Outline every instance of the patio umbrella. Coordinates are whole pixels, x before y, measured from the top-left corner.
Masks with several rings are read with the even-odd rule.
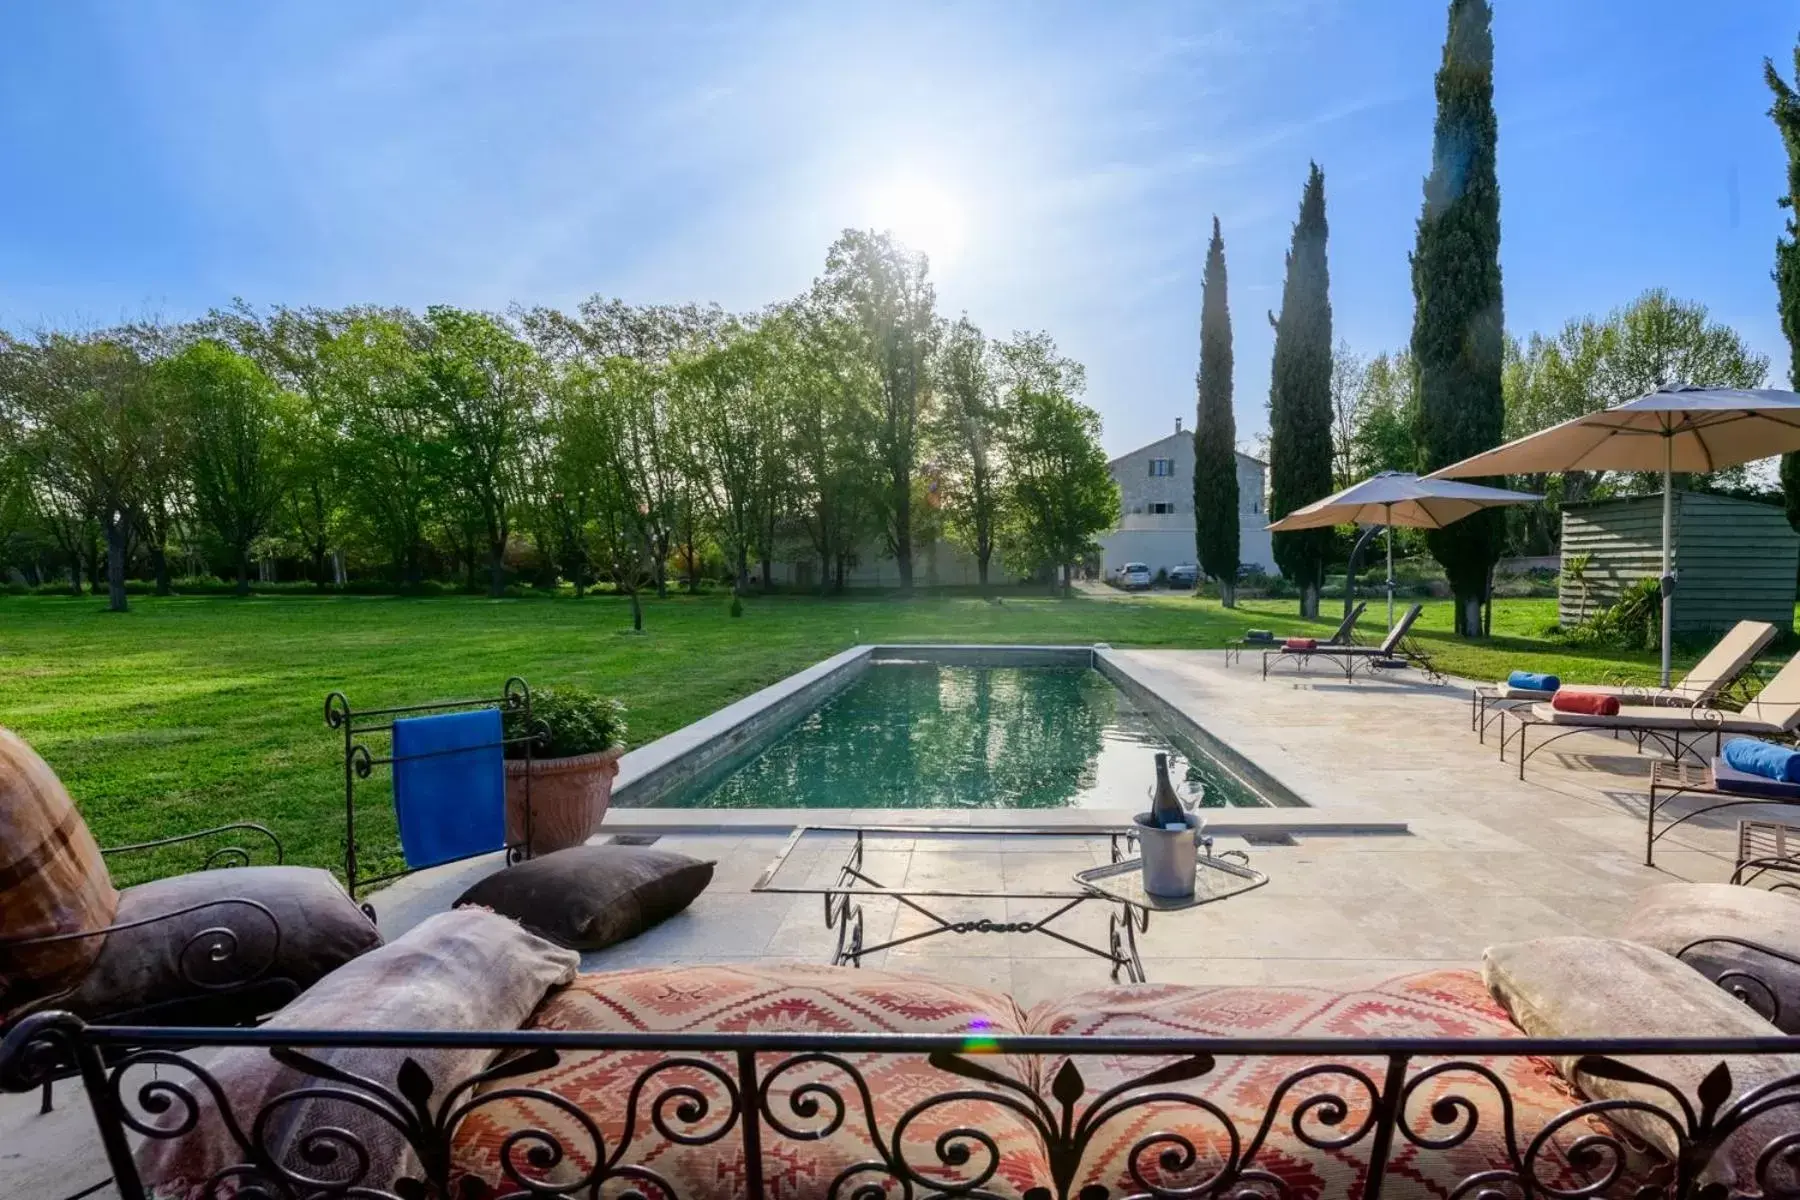
[[[1663,474],[1661,682],[1669,685],[1672,601],[1672,498],[1669,479],[1674,472],[1706,472],[1800,449],[1800,394],[1784,390],[1711,388],[1674,385],[1614,407],[1581,416],[1438,470],[1426,478],[1476,477],[1578,470],[1659,471]]]
[[[1336,493],[1298,509],[1266,527],[1271,531],[1285,531],[1349,524],[1373,524],[1387,527],[1387,589],[1389,627],[1394,621],[1393,527],[1431,528],[1442,528],[1488,507],[1542,500],[1540,495],[1437,479],[1422,478],[1410,473],[1382,472]]]

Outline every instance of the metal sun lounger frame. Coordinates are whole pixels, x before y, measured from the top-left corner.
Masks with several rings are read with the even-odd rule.
[[[1614,716],[1566,713],[1542,703],[1514,713],[1519,744],[1518,775],[1522,780],[1526,761],[1543,748],[1573,734],[1585,732],[1627,733],[1632,736],[1640,753],[1645,742],[1652,741],[1677,761],[1690,754],[1698,761],[1707,761],[1697,750],[1709,737],[1715,740],[1715,753],[1726,735],[1794,740],[1800,730],[1800,654],[1796,654],[1741,711],[1735,712],[1700,703],[1685,708],[1628,706]],[[1530,746],[1528,738],[1530,729],[1550,725],[1559,731]],[[1506,724],[1507,712],[1501,712],[1500,758],[1504,761],[1509,740]]]
[[[1357,622],[1367,607],[1367,602],[1358,602],[1345,616],[1331,636],[1319,644],[1323,646],[1355,645],[1354,630]],[[1225,663],[1229,666],[1240,659],[1245,648],[1257,648],[1265,651],[1279,647],[1282,639],[1271,638],[1266,640],[1246,638],[1227,643]]]
[[[1346,681],[1352,681],[1358,664],[1371,672],[1389,663],[1397,661],[1424,671],[1431,683],[1437,684],[1445,681],[1445,676],[1436,669],[1428,654],[1407,636],[1422,611],[1422,604],[1413,604],[1377,646],[1333,645],[1321,644],[1309,650],[1276,646],[1262,652],[1262,676],[1266,681],[1271,662],[1287,658],[1295,660],[1302,671],[1313,657],[1328,659],[1343,669]]]
[[[1575,689],[1617,696],[1623,705],[1685,707],[1722,698],[1735,699],[1740,708],[1753,698],[1747,687],[1752,668],[1779,632],[1772,623],[1757,621],[1740,621],[1690,670],[1681,682],[1670,688],[1627,684],[1573,685]],[[1511,688],[1503,682],[1475,686],[1471,691],[1471,728],[1485,744],[1485,732],[1501,713],[1552,700],[1554,692]]]

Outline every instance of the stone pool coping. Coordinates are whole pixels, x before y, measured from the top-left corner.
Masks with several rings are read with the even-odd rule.
[[[657,802],[727,756],[753,752],[785,730],[792,719],[821,705],[878,661],[919,660],[964,665],[1093,667],[1141,706],[1151,708],[1275,807],[1208,810],[1208,830],[1222,837],[1261,833],[1405,834],[1404,821],[1363,819],[1316,809],[1272,769],[1256,763],[1213,734],[1104,645],[1027,645],[885,643],[857,645],[816,663],[622,757],[606,822],[607,832],[781,831],[802,824],[930,825],[970,827],[1029,824],[1068,830],[1102,832],[1130,822],[1132,809],[975,810],[967,809],[833,809],[773,808],[749,810],[658,808]]]

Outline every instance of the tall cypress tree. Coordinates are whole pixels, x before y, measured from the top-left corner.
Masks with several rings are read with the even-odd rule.
[[[1503,427],[1502,373],[1503,339],[1499,204],[1496,164],[1497,123],[1493,107],[1493,43],[1489,0],[1451,0],[1442,63],[1436,77],[1437,108],[1431,173],[1427,176],[1412,265],[1415,313],[1411,345],[1421,390],[1420,438],[1425,468],[1430,471],[1500,444]],[[1504,518],[1495,508],[1427,533],[1427,545],[1446,572],[1455,600],[1455,630],[1466,637],[1481,634],[1480,610],[1501,545]]]
[[[1270,396],[1271,516],[1277,519],[1332,492],[1331,389],[1332,337],[1323,174],[1315,162],[1306,183],[1287,259],[1281,314],[1276,320]],[[1301,588],[1301,615],[1312,618],[1318,614],[1320,588],[1334,533],[1328,528],[1274,534],[1273,551],[1281,571]]]
[[[1765,59],[1765,78],[1775,97],[1770,112],[1782,136],[1788,159],[1788,187],[1778,204],[1789,210],[1785,237],[1777,238],[1774,276],[1777,283],[1781,325],[1790,346],[1790,386],[1800,390],[1800,90],[1800,43],[1794,51],[1795,79],[1793,86],[1783,79],[1771,60]],[[1800,453],[1789,453],[1782,456],[1780,473],[1790,525],[1800,530]]]
[[[1227,277],[1220,223],[1215,215],[1204,271],[1194,444],[1195,452],[1194,499],[1197,559],[1202,571],[1219,581],[1224,605],[1233,608],[1240,550],[1239,507],[1233,391],[1233,351],[1227,295]]]

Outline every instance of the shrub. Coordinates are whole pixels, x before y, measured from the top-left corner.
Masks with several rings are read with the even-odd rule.
[[[734,618],[738,618],[743,615],[744,609],[740,596],[734,594],[729,609],[729,615]]]
[[[625,709],[621,702],[580,687],[544,688],[531,694],[531,724],[541,736],[531,748],[533,758],[561,758],[600,752],[622,745],[626,730]],[[506,757],[517,759],[525,758],[526,743],[510,739],[527,737],[524,710],[512,709],[505,712]]]
[[[1643,650],[1656,643],[1660,635],[1661,598],[1659,580],[1645,577],[1630,585],[1612,606],[1598,611],[1586,620],[1564,632],[1565,639],[1574,645],[1597,646],[1629,650]]]

